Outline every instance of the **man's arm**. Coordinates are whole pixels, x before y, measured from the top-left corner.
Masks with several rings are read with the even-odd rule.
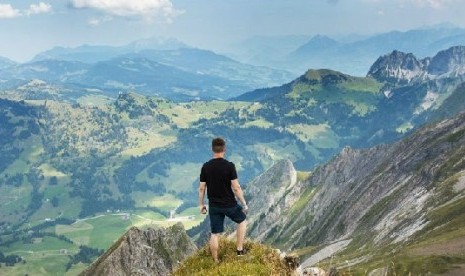
[[[199,202],[200,212],[202,213],[206,213],[204,209],[206,208],[204,204],[204,198],[206,187],[206,182],[200,182],[199,189]]]
[[[239,199],[243,207],[245,212],[249,211],[248,210],[248,207],[244,197],[243,192],[239,183],[238,179],[233,179],[235,180],[231,180],[232,189],[237,198]]]

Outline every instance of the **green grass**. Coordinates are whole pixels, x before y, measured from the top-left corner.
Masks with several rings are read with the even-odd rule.
[[[94,248],[107,249],[117,240],[133,225],[132,220],[123,220],[121,216],[104,216],[96,219],[92,219],[85,221],[94,227],[90,234],[89,239],[89,244]]]
[[[36,137],[37,136],[33,136],[27,140],[22,144],[23,151],[17,159],[12,163],[1,173],[0,172],[0,177],[4,177],[5,174],[12,175],[20,173],[21,174],[27,173],[30,167],[30,164],[38,160],[39,156],[43,153],[44,150],[41,143],[40,138]]]
[[[65,275],[65,266],[69,261],[69,257],[66,255],[47,255],[43,256],[39,255],[40,256],[31,256],[29,257],[25,256],[26,264],[17,264],[13,267],[9,267],[3,266],[0,269],[0,275],[23,275],[38,276],[61,275]],[[76,275],[79,273],[75,272],[75,273],[69,275]]]
[[[311,172],[309,172],[297,171],[297,180],[300,181],[305,181],[309,179],[311,175]]]
[[[376,110],[376,106],[380,98],[380,91],[382,84],[371,78],[360,78],[347,76],[343,74],[329,70],[309,70],[306,74],[306,78],[313,83],[298,82],[293,85],[292,90],[286,96],[295,101],[303,101],[310,106],[314,106],[320,103],[340,103],[348,105],[352,108],[352,115],[356,115],[362,117]],[[341,79],[333,83],[324,83],[323,78],[330,75]]]
[[[335,148],[339,147],[339,144],[337,136],[331,129],[330,125],[326,124],[313,125],[299,124],[290,125],[286,128],[289,132],[297,136],[301,141],[306,142],[310,142],[314,145],[319,148]]]
[[[132,193],[132,198],[134,199],[136,207],[144,207],[148,206],[152,207],[156,207],[166,211],[172,210],[182,204],[182,201],[171,194],[166,194],[162,196],[153,193],[149,191],[145,192],[138,191]]]
[[[99,106],[104,106],[109,104],[113,102],[114,100],[111,98],[101,95],[86,95],[88,96],[84,96],[77,99],[77,102],[84,105]]]
[[[274,250],[266,246],[250,242],[246,243],[245,247],[249,250],[247,255],[243,257],[236,257],[236,247],[234,242],[225,238],[221,238],[219,255],[220,263],[215,265],[207,247],[202,248],[193,256],[184,261],[178,269],[174,273],[175,276],[194,275],[210,276],[223,275],[223,276],[230,275],[291,275],[291,272],[281,260],[279,254]]]
[[[63,235],[70,239],[71,240],[76,244],[78,245],[82,245],[91,246],[89,243],[90,239],[90,236],[93,230],[93,225],[90,224],[86,222],[79,222],[71,225],[56,225],[55,229],[55,233],[58,235]]]
[[[274,124],[268,121],[267,121],[263,118],[256,118],[256,119],[251,121],[247,121],[246,123],[241,126],[245,128],[250,127],[254,127],[265,128],[270,128],[274,126]]]
[[[28,251],[38,252],[47,251],[58,251],[61,249],[76,249],[77,247],[69,243],[65,242],[53,237],[46,236],[36,243],[30,244],[25,244],[21,241],[14,243],[8,247],[1,247],[1,251],[5,254],[27,254]]]
[[[368,78],[352,77],[352,79],[341,84],[340,87],[346,90],[351,91],[370,93],[375,94],[379,93],[379,92],[383,86],[383,84],[378,82],[374,79],[372,78]]]
[[[22,242],[17,242],[8,247],[1,247],[0,251],[6,254],[16,254],[22,257],[26,262],[25,264],[21,263],[17,264],[13,267],[7,267],[3,266],[0,269],[0,275],[63,275],[65,271],[65,265],[69,260],[68,255],[59,253],[61,249],[67,249],[69,254],[73,254],[77,253],[78,249],[76,245],[65,242],[55,238],[46,236],[46,237],[40,239],[36,239],[37,243],[31,244],[25,244]]]
[[[168,191],[178,192],[182,191],[186,191],[191,189],[192,181],[196,179],[199,175],[202,164],[200,163],[186,162],[188,163],[171,163],[167,173],[168,176],[161,176],[156,174],[153,178],[148,177],[147,168],[141,171],[136,177],[136,181],[145,181],[149,183],[157,182],[163,184]]]
[[[156,176],[153,181],[157,181],[164,184],[167,190],[176,192],[187,191],[191,189],[192,182],[199,176],[202,164],[200,163],[187,162],[183,164],[176,163],[172,163],[167,173],[168,177],[162,176]]]
[[[70,226],[57,225],[56,230],[56,234],[62,234],[70,239],[77,244],[82,245],[86,245],[95,248],[106,249],[133,225],[132,220],[123,220],[121,216],[106,215],[104,216],[90,219],[78,222]]]
[[[152,150],[158,148],[162,148],[167,146],[177,141],[176,133],[164,134],[163,130],[167,130],[167,127],[162,128],[158,128],[152,129],[148,131],[141,131],[140,129],[132,127],[127,127],[126,129],[131,146],[125,150],[121,154],[124,156],[140,156],[148,153]]]
[[[59,171],[51,165],[47,163],[44,163],[38,167],[42,172],[44,176],[49,178],[54,176],[58,178],[63,178],[67,176],[68,175],[64,173],[60,171]]]
[[[15,188],[7,186],[0,187],[0,209],[1,207],[0,216],[0,221],[10,222],[16,224],[14,223],[18,223],[18,219],[21,214],[26,211],[27,207],[31,199],[32,185],[22,185],[21,187]]]
[[[461,237],[465,237],[465,197],[447,204],[439,207],[428,212],[427,216],[430,222],[420,233],[424,235],[420,240],[420,244],[431,244],[433,240],[435,242],[446,241]]]
[[[305,206],[312,198],[315,194],[317,189],[313,187],[307,187],[297,201],[293,204],[291,208],[289,209],[288,214],[289,217],[293,217],[295,216],[302,211]]]
[[[77,264],[72,266],[70,270],[66,271],[65,276],[73,276],[78,275],[90,265],[88,264],[79,263]]]
[[[199,102],[185,103],[177,104],[169,102],[163,102],[159,104],[157,110],[162,114],[168,116],[174,123],[176,125],[181,128],[187,128],[200,119],[211,119],[216,117],[223,112],[230,108],[237,109],[244,108],[252,104],[249,103],[240,102],[208,101],[210,102]]]

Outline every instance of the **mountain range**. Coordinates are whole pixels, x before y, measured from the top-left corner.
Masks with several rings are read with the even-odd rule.
[[[152,39],[148,40],[137,41],[125,46],[118,47],[106,46],[82,46],[75,48],[56,48],[39,54],[30,62],[19,64],[1,60],[0,64],[1,86],[5,88],[14,88],[35,79],[61,86],[80,86],[87,89],[100,90],[105,90],[107,95],[112,95],[115,99],[119,92],[128,92],[137,91],[146,95],[160,96],[177,101],[224,99],[236,96],[255,88],[273,86],[292,79],[292,75],[286,71],[245,64],[207,50],[191,48],[180,42],[168,39],[160,41]]]
[[[32,62],[46,60],[50,60],[79,61],[85,63],[94,63],[107,60],[112,59],[125,54],[134,53],[145,50],[175,50],[183,48],[189,48],[189,46],[177,39],[164,37],[150,37],[145,39],[137,40],[126,45],[120,46],[112,46],[84,45],[72,48],[61,47],[57,47],[37,54],[31,61]]]
[[[435,124],[464,110],[464,47],[453,47],[441,51],[431,58],[418,59],[412,54],[395,51],[378,58],[365,77],[357,77],[327,69],[310,69],[293,81],[281,86],[254,90],[227,101],[196,101],[182,102],[134,93],[116,93],[96,86],[56,81],[69,77],[77,80],[85,74],[60,75],[62,68],[75,72],[96,70],[86,76],[98,84],[105,81],[106,68],[122,70],[130,77],[137,78],[146,71],[155,70],[160,63],[133,54],[93,64],[57,60],[58,68],[50,74],[55,80],[48,81],[24,79],[21,85],[0,91],[0,136],[2,161],[0,165],[1,212],[0,219],[0,251],[6,255],[20,254],[27,262],[1,269],[6,273],[34,271],[39,267],[49,274],[75,273],[83,270],[102,250],[107,249],[131,226],[170,225],[182,220],[194,238],[199,238],[204,225],[195,228],[204,218],[198,214],[196,190],[200,165],[210,157],[208,141],[219,134],[228,140],[228,159],[236,163],[241,180],[251,197],[251,205],[257,210],[251,222],[250,233],[256,238],[286,250],[303,250],[308,257],[324,246],[343,239],[340,244],[359,252],[361,256],[347,255],[354,263],[360,256],[369,267],[378,268],[379,254],[387,254],[397,229],[409,230],[404,225],[421,223],[417,215],[425,212],[421,201],[417,213],[407,214],[402,208],[389,215],[395,204],[413,201],[408,195],[418,193],[434,200],[433,189],[453,175],[439,176],[441,172],[457,173],[461,170],[462,116]],[[366,251],[358,242],[362,233],[383,250],[377,252]],[[372,209],[387,218],[396,217],[396,229],[380,226],[380,217],[367,213]],[[441,204],[453,204],[445,196],[433,207],[440,213]],[[451,169],[439,169],[433,164],[445,164],[452,159]],[[257,178],[275,163],[277,167]],[[24,65],[14,65],[11,74]],[[387,233],[372,232],[384,227]],[[167,56],[165,61],[180,62]],[[46,64],[52,61],[46,60],[36,64]],[[397,182],[409,178],[412,182]],[[344,202],[353,208],[343,208]],[[270,184],[262,189],[263,181]],[[179,50],[167,50],[172,54]]]
[[[311,37],[300,36],[288,37],[258,37],[247,40],[230,50],[241,60],[248,63],[289,70],[297,74],[309,68],[327,68],[357,76],[364,76],[374,60],[382,54],[396,50],[414,54],[422,58],[434,55],[439,51],[453,46],[465,44],[465,30],[449,23],[405,31],[393,31],[385,33],[370,35],[339,37],[331,37],[322,34],[318,34]],[[271,45],[289,45],[286,47],[278,47],[268,46],[269,40]]]

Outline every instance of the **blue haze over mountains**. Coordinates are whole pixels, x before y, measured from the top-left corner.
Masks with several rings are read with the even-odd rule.
[[[186,101],[200,99],[226,99],[236,97],[246,92],[259,88],[277,86],[290,81],[308,69],[326,68],[357,76],[365,76],[376,57],[394,50],[413,53],[419,57],[431,56],[440,50],[456,45],[465,45],[465,30],[451,25],[440,25],[403,32],[396,31],[364,37],[354,35],[334,39],[324,35],[316,35],[312,37],[300,36],[253,37],[235,45],[225,54],[219,54],[209,50],[192,48],[177,39],[155,37],[139,40],[124,46],[99,46],[85,45],[74,48],[57,47],[38,54],[29,62],[20,64],[4,58],[0,60],[1,87],[12,88],[25,81],[32,79],[40,79],[48,82],[100,89],[113,96],[120,92],[137,91],[146,95],[157,95],[178,101]]]
[[[432,56],[441,50],[453,46],[465,44],[465,29],[448,24],[441,24],[407,31],[394,31],[368,36],[351,35],[334,38],[321,34],[309,37],[301,36],[265,37],[257,37],[246,40],[234,47],[236,55],[246,62],[289,70],[295,73],[299,73],[310,68],[327,68],[358,76],[364,76],[368,71],[373,61],[379,56],[391,51],[396,50],[414,54],[420,57]],[[282,49],[288,49],[288,52],[283,52]]]

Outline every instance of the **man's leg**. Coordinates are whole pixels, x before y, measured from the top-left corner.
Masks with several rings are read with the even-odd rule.
[[[213,258],[215,262],[219,262],[218,257],[218,252],[219,248],[218,239],[219,234],[216,234],[212,233],[211,235],[210,242],[209,244],[211,253]]]
[[[238,224],[237,225],[237,231],[236,229],[237,237],[237,249],[238,251],[242,251],[243,249],[243,245],[245,237],[246,231],[246,227],[247,223],[246,220],[245,220]]]

